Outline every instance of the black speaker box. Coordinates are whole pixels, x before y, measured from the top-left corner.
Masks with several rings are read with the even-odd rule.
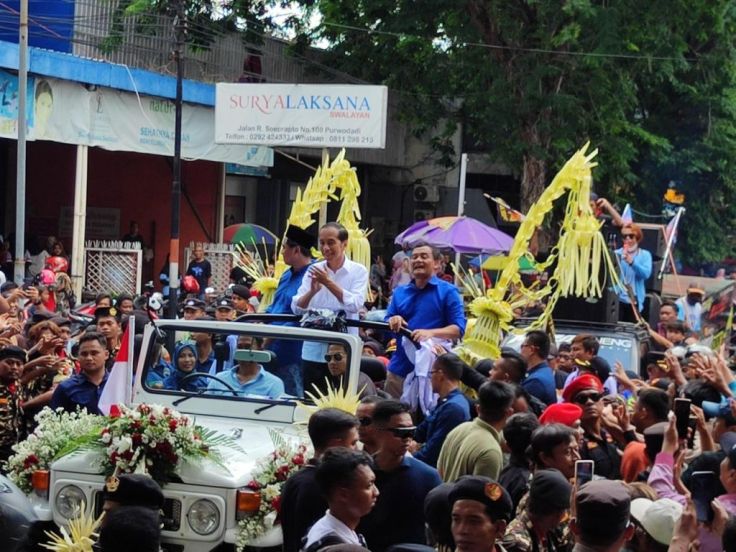
[[[659,260],[654,260],[652,264],[652,272],[650,276],[647,280],[645,285],[647,292],[655,292],[661,294],[662,291],[663,279],[658,279],[657,277],[662,266],[666,261],[663,259]]]
[[[553,311],[553,316],[554,320],[565,320],[582,321],[602,323],[617,323],[619,316],[619,302],[617,294],[607,288],[603,293],[603,297],[594,300],[576,297],[561,297],[557,302]]]
[[[666,248],[666,242],[664,233],[665,225],[656,224],[636,223],[641,229],[643,234],[643,238],[639,245],[640,248],[648,250],[652,255],[654,261],[662,260],[665,254]]]

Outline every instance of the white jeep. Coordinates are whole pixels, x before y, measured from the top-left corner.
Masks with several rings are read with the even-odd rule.
[[[296,439],[301,430],[293,424],[306,421],[309,412],[297,404],[297,397],[285,396],[275,399],[240,394],[234,391],[187,391],[154,387],[152,383],[162,347],[189,332],[213,334],[221,366],[225,356],[222,344],[237,341],[230,336],[246,335],[264,339],[264,351],[238,350],[228,358],[260,362],[275,340],[308,341],[343,344],[347,353],[347,388],[355,394],[360,369],[361,341],[349,334],[290,326],[237,322],[158,320],[145,326],[136,373],[133,402],[169,406],[191,417],[197,425],[212,429],[233,439],[243,451],[220,447],[226,469],[210,460],[195,464],[181,463],[177,471],[178,479],[163,486],[165,504],[163,515],[162,546],[164,550],[192,552],[212,551],[226,543],[236,543],[238,521],[249,515],[257,504],[246,487],[258,462],[275,449],[269,430],[279,430],[288,438]],[[33,497],[34,509],[41,520],[53,521],[58,525],[65,525],[84,503],[88,513],[100,513],[105,480],[94,452],[78,452],[55,461],[51,468],[48,499]],[[282,539],[280,525],[249,545],[257,548],[280,546]],[[207,379],[222,378],[222,373],[215,370]],[[271,354],[271,365],[278,365],[279,359]]]

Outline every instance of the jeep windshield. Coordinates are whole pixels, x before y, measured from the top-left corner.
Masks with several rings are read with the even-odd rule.
[[[555,328],[555,339],[558,346],[563,343],[570,343],[576,335],[585,333],[593,335],[599,339],[600,347],[598,355],[604,358],[612,368],[619,362],[628,370],[639,371],[639,340],[636,333],[601,328],[591,324],[589,327],[566,327],[561,324]],[[504,340],[502,345],[519,351],[525,335],[510,334]]]
[[[360,351],[356,344],[358,338],[347,334],[279,325],[201,320],[189,321],[163,321],[148,325],[140,360],[136,402],[145,399],[177,406],[190,399],[258,403],[263,406],[252,411],[257,415],[276,404],[295,404],[295,400],[305,400],[305,390],[316,396],[315,388],[304,389],[302,374],[307,370],[307,383],[314,381],[324,393],[329,385],[357,391]]]

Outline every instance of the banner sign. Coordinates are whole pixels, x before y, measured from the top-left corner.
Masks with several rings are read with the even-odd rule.
[[[17,122],[19,106],[19,91],[18,76],[4,71],[0,70],[0,137],[7,138],[17,138]],[[30,76],[27,83],[26,104],[26,118],[29,126],[33,124],[34,104],[34,79]]]
[[[168,156],[173,156],[175,107],[174,102],[163,98],[144,96],[109,88],[99,87],[91,89],[80,83],[39,77],[29,81],[29,110],[32,115],[28,120],[28,140],[47,140],[64,143],[94,146],[113,151],[126,151]],[[255,145],[219,145],[214,142],[214,109],[204,106],[184,104],[182,115],[182,158],[188,160],[198,159],[251,166],[273,167],[273,149]],[[14,115],[9,111],[9,119],[0,108],[0,136],[16,137],[17,105]],[[17,77],[0,72],[0,87],[5,81],[11,89],[14,83],[5,76],[14,77],[17,90]]]
[[[385,148],[388,88],[383,86],[293,84],[217,83],[216,88],[215,117],[215,141],[220,144],[253,144],[273,146],[339,147],[378,149]]]
[[[85,235],[87,240],[119,240],[121,235],[120,228],[120,209],[116,208],[109,208],[89,207],[86,208],[85,227]],[[58,232],[60,237],[72,237],[72,228],[74,212],[72,206],[62,206],[58,223]]]

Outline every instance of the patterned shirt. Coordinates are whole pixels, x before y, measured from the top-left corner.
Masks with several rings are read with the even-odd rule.
[[[514,519],[509,524],[501,543],[508,552],[570,552],[574,545],[574,539],[569,527],[569,515],[554,529],[547,533],[545,542],[541,543],[533,528],[532,522],[529,518],[526,508]]]
[[[0,448],[8,448],[18,442],[19,432],[21,425],[19,402],[20,394],[17,382],[5,383],[0,381]]]

